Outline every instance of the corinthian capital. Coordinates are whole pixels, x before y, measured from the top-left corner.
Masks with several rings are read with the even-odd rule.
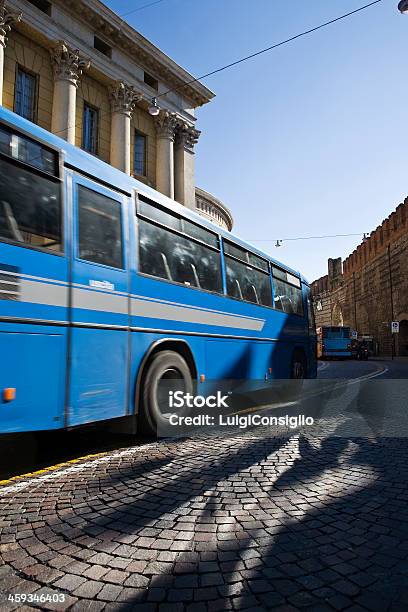
[[[72,82],[78,87],[79,80],[84,70],[88,70],[91,62],[80,57],[79,50],[75,50],[69,47],[64,41],[60,40],[54,46],[51,50],[51,60],[54,72],[54,76],[56,80],[67,80]]]
[[[129,115],[133,113],[136,105],[142,98],[142,94],[136,91],[134,87],[129,85],[122,81],[117,81],[110,89],[110,96],[112,111]]]
[[[183,122],[179,122],[177,127],[176,134],[176,145],[183,146],[187,151],[193,152],[195,144],[197,143],[201,132],[193,127]]]
[[[10,32],[12,24],[20,21],[22,17],[22,13],[17,13],[9,10],[6,6],[4,0],[0,0],[0,45],[5,46],[7,39],[7,34]]]
[[[159,138],[166,138],[174,141],[175,131],[178,124],[178,119],[176,115],[167,111],[161,111],[159,115],[156,117],[155,122],[157,134]]]

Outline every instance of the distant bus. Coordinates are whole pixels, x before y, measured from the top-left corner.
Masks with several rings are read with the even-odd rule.
[[[338,326],[317,327],[317,352],[318,358],[324,359],[331,358],[350,358],[354,356],[353,345],[352,331],[350,327]]]
[[[181,379],[187,389],[206,380],[240,379],[256,380],[316,377],[315,343],[316,339],[309,285],[303,276],[165,196],[11,112],[0,109],[0,433],[63,429],[123,417],[154,432],[169,416],[159,400],[158,383],[163,380]]]

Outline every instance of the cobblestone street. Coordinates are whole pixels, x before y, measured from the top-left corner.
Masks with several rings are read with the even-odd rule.
[[[67,610],[140,610],[165,612],[219,610],[374,610],[406,610],[408,606],[408,445],[406,440],[325,438],[300,435],[276,438],[264,436],[251,434],[156,443],[114,452],[4,487],[1,491],[1,548],[0,587],[3,599],[2,610],[40,608]],[[63,594],[66,601],[20,604],[7,601],[9,594]]]

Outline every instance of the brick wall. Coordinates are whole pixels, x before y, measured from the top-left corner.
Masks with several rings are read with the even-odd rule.
[[[311,286],[315,302],[316,326],[345,324],[350,326],[362,334],[372,335],[378,343],[380,354],[390,355],[392,339],[390,331],[390,323],[392,319],[400,321],[401,331],[394,339],[396,355],[408,355],[408,197],[396,210],[373,231],[368,239],[357,247],[343,263],[342,273],[335,283],[329,274],[314,281]],[[329,271],[333,269],[333,265],[329,265]]]

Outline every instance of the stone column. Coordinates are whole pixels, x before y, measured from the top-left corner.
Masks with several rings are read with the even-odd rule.
[[[51,60],[54,72],[54,86],[52,120],[51,129],[53,133],[65,139],[71,144],[75,144],[76,112],[76,95],[77,89],[82,72],[90,68],[90,62],[81,58],[78,50],[73,50],[63,41],[58,41],[50,52],[51,54]]]
[[[197,142],[201,132],[186,124],[179,124],[176,134],[175,143],[175,199],[189,208],[195,210],[195,175],[194,152],[194,146]]]
[[[4,0],[0,0],[0,105],[2,104],[3,92],[4,70],[4,50],[7,43],[7,34],[10,32],[12,24],[21,20],[22,16],[22,13],[16,13],[9,10],[5,5]]]
[[[121,81],[117,81],[110,89],[110,95],[112,111],[111,124],[111,136],[110,163],[115,167],[129,175],[131,174],[130,159],[131,161],[131,117],[137,102],[142,99],[142,94],[138,93],[133,87]]]
[[[174,199],[174,139],[176,126],[178,121],[176,115],[167,111],[161,111],[156,120],[157,143],[156,144],[156,189],[170,198]]]

